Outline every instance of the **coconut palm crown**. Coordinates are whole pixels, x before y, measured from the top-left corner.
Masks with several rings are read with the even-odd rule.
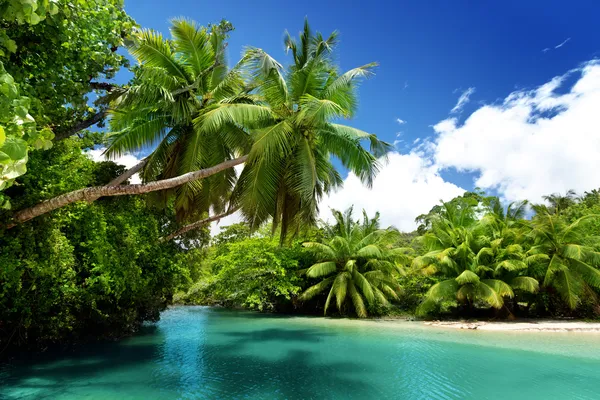
[[[388,299],[398,299],[397,293],[400,289],[396,280],[395,274],[403,273],[403,267],[409,260],[409,249],[395,248],[392,245],[398,237],[398,232],[395,228],[378,229],[378,215],[370,220],[366,215],[362,223],[352,220],[352,209],[343,214],[334,210],[334,215],[338,221],[336,234],[325,243],[310,242],[303,244],[315,257],[318,262],[305,271],[307,277],[323,279],[309,288],[301,295],[300,300],[308,300],[329,288],[329,292],[324,308],[325,315],[332,301],[336,303],[338,311],[342,312],[349,302],[359,317],[367,317],[367,307],[377,304],[388,305]]]
[[[231,69],[227,68],[225,57],[226,38],[232,27],[225,20],[218,25],[203,27],[190,20],[174,18],[170,31],[173,38],[167,39],[153,30],[141,30],[129,50],[139,63],[133,83],[111,111],[111,127],[113,132],[110,136],[107,154],[116,156],[133,151],[153,149],[141,174],[144,182],[168,178],[215,165],[247,153],[251,145],[251,139],[246,129],[262,115],[269,115],[269,109],[254,104],[253,96],[246,94],[242,68],[244,59]],[[180,218],[197,216],[211,208],[221,211],[226,205],[235,180],[235,170],[228,169],[206,179],[189,182],[176,188],[161,192],[163,200],[174,194],[176,212]],[[219,129],[211,129],[211,117],[216,110],[229,115],[226,122],[219,121]]]
[[[369,64],[340,73],[333,60],[333,51],[337,42],[337,31],[325,38],[318,32],[313,34],[307,21],[298,41],[286,34],[285,45],[293,56],[291,65],[286,69],[261,49],[248,48],[245,55],[255,88],[253,92],[260,97],[261,104],[271,110],[272,116],[263,127],[252,131],[253,144],[247,161],[232,195],[232,203],[241,206],[242,213],[251,226],[256,227],[272,217],[274,230],[280,227],[282,242],[290,231],[294,235],[299,229],[316,223],[319,199],[342,184],[342,178],[332,163],[332,156],[338,159],[343,166],[355,174],[367,185],[371,185],[379,167],[378,158],[386,154],[390,147],[388,143],[381,141],[374,135],[349,126],[336,123],[340,118],[352,118],[357,108],[356,88],[359,80],[371,76],[375,63]],[[370,151],[361,146],[363,141],[370,143]]]

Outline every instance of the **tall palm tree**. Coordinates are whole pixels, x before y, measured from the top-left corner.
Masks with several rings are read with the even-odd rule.
[[[392,244],[396,240],[398,233],[395,229],[373,229],[374,223],[368,218],[361,224],[351,219],[352,209],[344,214],[337,212],[339,229],[336,235],[326,243],[310,242],[303,244],[319,261],[306,270],[306,275],[310,278],[323,278],[320,282],[310,287],[300,296],[300,300],[308,300],[329,288],[329,292],[323,312],[327,314],[331,301],[335,301],[339,312],[343,312],[346,303],[351,302],[358,317],[367,317],[367,306],[378,304],[387,305],[389,298],[398,299],[397,293],[400,289],[393,274],[403,273],[402,265],[408,261],[408,249],[392,248]]]
[[[580,303],[583,295],[591,288],[600,289],[600,253],[596,250],[600,243],[600,237],[586,226],[589,222],[600,220],[600,215],[588,215],[578,219],[570,224],[559,216],[542,206],[536,208],[537,213],[531,222],[528,236],[533,240],[533,244],[527,253],[536,261],[532,263],[531,272],[542,281],[545,288],[554,288],[562,299],[571,309],[575,309]]]
[[[255,104],[254,97],[247,94],[242,73],[243,60],[231,70],[227,68],[225,57],[225,43],[230,27],[226,22],[206,28],[186,19],[173,19],[170,31],[173,38],[165,40],[160,33],[150,30],[142,30],[129,50],[140,64],[132,85],[111,113],[111,128],[115,132],[109,136],[108,155],[120,155],[127,152],[155,147],[146,162],[141,175],[144,181],[153,181],[175,177],[189,172],[213,166],[247,153],[251,145],[251,138],[247,131],[262,116],[270,114],[269,108]],[[175,207],[179,217],[199,216],[211,207],[220,212],[226,205],[235,180],[235,171],[230,168],[202,180],[191,181],[175,188],[159,192],[164,200],[169,194],[175,197]],[[201,118],[205,123],[216,109],[229,115],[218,131],[205,129],[205,124],[194,123]]]
[[[376,136],[348,126],[335,123],[339,118],[352,118],[357,107],[356,86],[359,79],[371,76],[375,62],[340,74],[333,60],[333,52],[337,39],[337,32],[332,33],[326,40],[320,33],[313,34],[306,20],[299,41],[292,39],[288,34],[285,39],[286,46],[293,56],[291,65],[286,69],[261,49],[249,48],[245,55],[255,89],[252,93],[258,94],[261,103],[272,111],[271,119],[261,128],[252,130],[253,145],[232,196],[232,203],[240,206],[243,214],[250,225],[255,227],[272,217],[274,230],[280,227],[282,242],[289,232],[296,233],[301,227],[314,224],[318,214],[318,202],[322,196],[342,184],[342,178],[332,163],[331,156],[338,158],[344,166],[354,173],[367,185],[371,185],[378,168],[377,158],[384,155],[391,148],[389,144],[378,140]],[[370,143],[370,152],[361,145],[364,139]],[[228,111],[216,109],[216,114]]]

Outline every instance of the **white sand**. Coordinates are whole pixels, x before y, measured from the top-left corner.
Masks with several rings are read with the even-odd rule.
[[[438,327],[461,329],[472,329],[490,331],[525,331],[548,332],[595,332],[600,333],[600,323],[596,323],[577,321],[536,320],[530,320],[526,321],[504,322],[468,321],[436,321],[426,322],[423,324]]]

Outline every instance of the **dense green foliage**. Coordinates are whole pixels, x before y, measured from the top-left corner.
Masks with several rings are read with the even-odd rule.
[[[125,334],[135,329],[143,320],[156,320],[161,310],[169,303],[174,291],[188,282],[189,276],[185,254],[175,243],[158,244],[158,238],[171,228],[173,215],[148,208],[143,197],[123,197],[97,201],[91,204],[81,203],[25,225],[0,233],[0,351],[8,342],[36,346],[59,341]],[[57,192],[85,186],[105,183],[124,170],[112,162],[94,163],[81,150],[81,140],[69,139],[56,144],[51,150],[33,153],[29,163],[29,172],[19,179],[20,185],[9,188],[7,192],[18,206],[29,204],[52,196]]]
[[[106,92],[119,92],[115,86],[97,81],[114,77],[119,68],[127,65],[127,58],[116,51],[124,42],[134,28],[134,22],[123,10],[122,0],[93,0],[79,1],[57,0],[1,0],[0,8],[0,192],[12,184],[15,178],[25,173],[28,149],[49,149],[55,136],[65,137],[78,126],[87,127],[100,121],[111,97],[97,97]],[[0,206],[11,207],[7,197],[0,193]],[[90,103],[90,96],[96,100],[93,108]]]
[[[579,201],[568,193],[569,202],[560,201],[557,195],[548,196],[551,207],[533,205],[534,216],[529,220],[523,219],[526,203],[512,204],[505,212],[498,199],[475,193],[468,194],[434,208],[430,214],[420,217],[420,221],[425,223],[425,233],[419,239],[426,252],[413,260],[413,269],[445,279],[430,288],[418,310],[422,314],[434,312],[444,306],[464,308],[462,314],[470,315],[477,309],[493,308],[526,315],[528,311],[544,315],[572,315],[593,316],[597,311],[579,307],[584,297],[586,305],[598,304],[595,290],[600,289],[600,257],[597,226],[600,216],[591,211],[571,222],[567,217],[570,207],[582,208]],[[594,200],[587,194],[587,204],[597,204],[599,200],[597,193]]]
[[[304,250],[296,248],[289,256],[298,260],[297,264],[286,258],[286,263],[276,262],[292,271],[277,282],[278,287],[299,286],[301,290],[290,291],[292,311],[289,297],[277,297],[278,292],[259,273],[249,286],[264,289],[272,296],[267,308],[306,313],[322,312],[332,313],[331,301],[337,304],[337,314],[360,316],[403,313],[414,313],[421,317],[442,316],[466,317],[565,316],[596,318],[600,313],[598,295],[600,287],[600,240],[598,236],[600,196],[595,190],[558,207],[534,206],[530,208],[526,202],[511,204],[505,209],[497,197],[486,197],[484,193],[469,193],[434,207],[430,212],[418,218],[420,235],[400,233],[393,228],[379,229],[378,216],[372,219],[365,216],[362,221],[353,221],[351,208],[343,213],[333,210],[336,221],[333,225],[323,224],[312,234],[317,240],[304,237]],[[234,264],[247,268],[249,259],[259,265],[268,237],[255,238],[248,227],[238,224],[216,237],[210,249],[213,255],[209,264],[218,265],[217,259],[225,260],[226,271],[235,270]],[[228,304],[224,299],[236,297],[244,284],[226,273],[221,274],[208,268],[201,284],[205,294],[218,292],[220,304]],[[204,304],[215,303],[215,298],[190,296],[189,301]],[[220,287],[213,292],[205,283],[217,281]],[[238,301],[235,306],[250,306]],[[525,218],[528,211],[532,214],[530,219]],[[224,251],[229,257],[221,258]]]
[[[244,307],[264,311],[276,311],[286,307],[301,289],[299,285],[301,281],[298,271],[301,260],[301,255],[298,246],[290,248],[280,247],[278,242],[270,237],[261,235],[238,240],[233,240],[223,244],[213,250],[203,264],[204,277],[191,287],[182,300],[186,302],[204,304],[217,304],[232,307]]]

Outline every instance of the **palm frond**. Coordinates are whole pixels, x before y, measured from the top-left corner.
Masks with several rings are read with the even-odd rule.
[[[459,275],[455,278],[455,280],[459,285],[472,284],[478,283],[481,279],[475,273],[469,270],[465,270]]]
[[[355,285],[359,288],[362,293],[368,304],[373,304],[375,299],[375,295],[374,294],[373,289],[369,281],[359,272],[355,269],[352,274],[352,278]]]
[[[316,242],[306,242],[302,245],[310,252],[321,259],[334,259],[336,256],[336,252],[330,247],[324,244]]]
[[[164,39],[160,33],[147,29],[143,29],[139,34],[133,45],[129,48],[130,52],[139,62],[152,67],[159,67],[164,68],[170,72],[173,76],[176,76],[186,82],[191,83],[190,78],[183,67],[179,65],[168,41]]]
[[[314,278],[329,275],[336,272],[337,268],[336,263],[332,261],[325,261],[327,262],[322,262],[314,264],[307,270],[306,275],[309,277]]]
[[[535,278],[528,277],[522,276],[524,277],[516,277],[509,281],[509,285],[515,290],[519,290],[524,291],[530,293],[536,293],[539,289],[539,283]]]
[[[367,311],[363,299],[361,295],[356,288],[352,280],[348,281],[348,290],[352,300],[356,313],[359,318],[363,318],[367,317]]]
[[[177,55],[182,64],[189,67],[191,75],[195,76],[200,74],[206,69],[213,65],[215,55],[209,40],[209,36],[206,30],[200,27],[196,22],[182,18],[171,19],[171,26],[170,30],[173,37],[174,46],[177,50]]]
[[[333,277],[327,278],[305,290],[299,297],[300,300],[304,301],[308,300],[312,298],[326,289],[333,283],[336,278],[334,275]]]

